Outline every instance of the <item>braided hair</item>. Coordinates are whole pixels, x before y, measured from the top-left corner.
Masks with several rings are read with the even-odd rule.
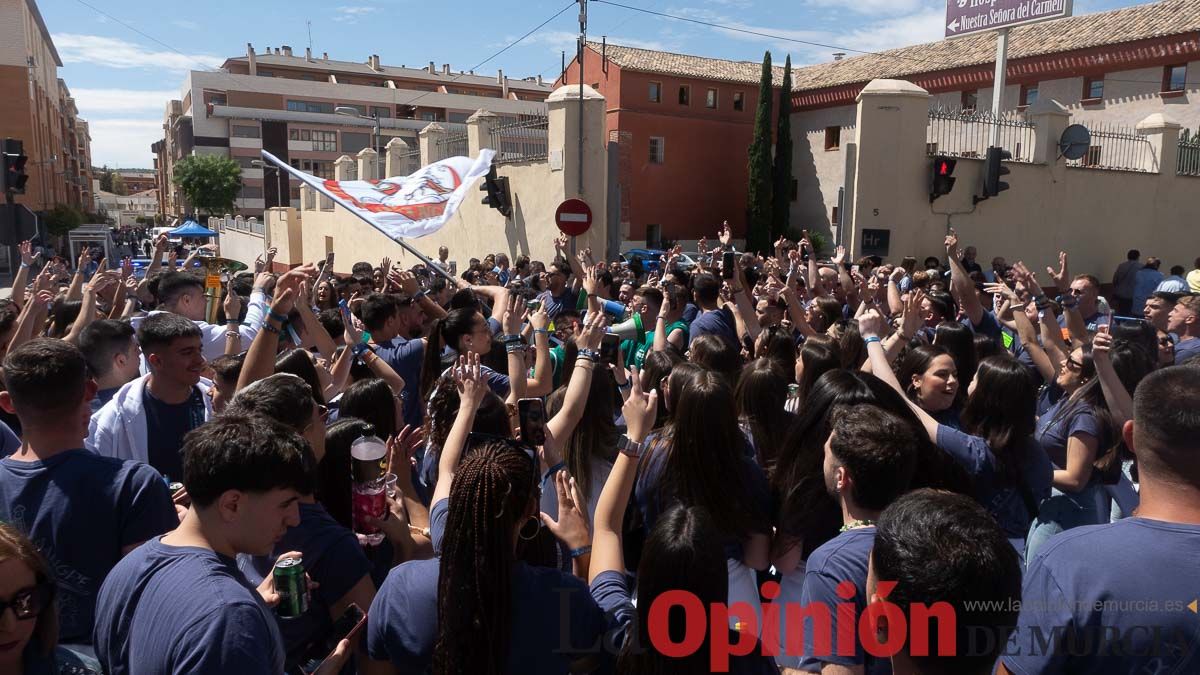
[[[506,671],[511,637],[511,578],[514,561],[514,534],[534,509],[536,472],[534,461],[520,449],[503,439],[486,442],[470,451],[460,464],[451,486],[438,585],[438,633],[433,656],[433,673],[440,675],[464,673],[500,673]]]

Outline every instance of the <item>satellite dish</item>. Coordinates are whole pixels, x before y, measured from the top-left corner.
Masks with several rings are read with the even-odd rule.
[[[1078,160],[1085,156],[1090,146],[1090,131],[1084,126],[1080,124],[1072,124],[1065,129],[1060,140],[1060,157],[1064,157],[1070,160]]]

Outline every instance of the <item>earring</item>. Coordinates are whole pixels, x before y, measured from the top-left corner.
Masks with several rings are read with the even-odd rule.
[[[522,526],[518,533],[519,538],[524,541],[531,541],[537,537],[542,527],[542,522],[539,516],[531,516],[529,520],[535,522],[536,526],[532,535],[526,536],[524,534],[528,521],[524,524]]]

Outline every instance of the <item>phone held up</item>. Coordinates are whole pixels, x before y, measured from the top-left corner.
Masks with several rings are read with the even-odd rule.
[[[354,642],[365,626],[367,615],[357,604],[351,603],[343,614],[334,623],[326,640],[313,642],[297,670],[304,675],[312,675],[332,653],[342,639],[350,640],[353,651]]]
[[[615,333],[605,333],[601,342],[601,359],[605,364],[616,365],[618,358],[621,338]]]
[[[727,279],[734,279],[735,252],[730,250],[723,252],[722,261],[722,278]]]
[[[546,442],[545,429],[546,419],[544,403],[540,398],[523,398],[518,401],[518,408],[519,422],[522,442],[532,446],[542,445]]]

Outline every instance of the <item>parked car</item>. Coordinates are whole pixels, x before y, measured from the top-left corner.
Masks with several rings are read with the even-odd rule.
[[[634,248],[620,255],[621,262],[630,263],[636,260],[640,261],[642,266],[645,271],[657,271],[661,265],[661,257],[666,252],[661,249],[656,249]]]

